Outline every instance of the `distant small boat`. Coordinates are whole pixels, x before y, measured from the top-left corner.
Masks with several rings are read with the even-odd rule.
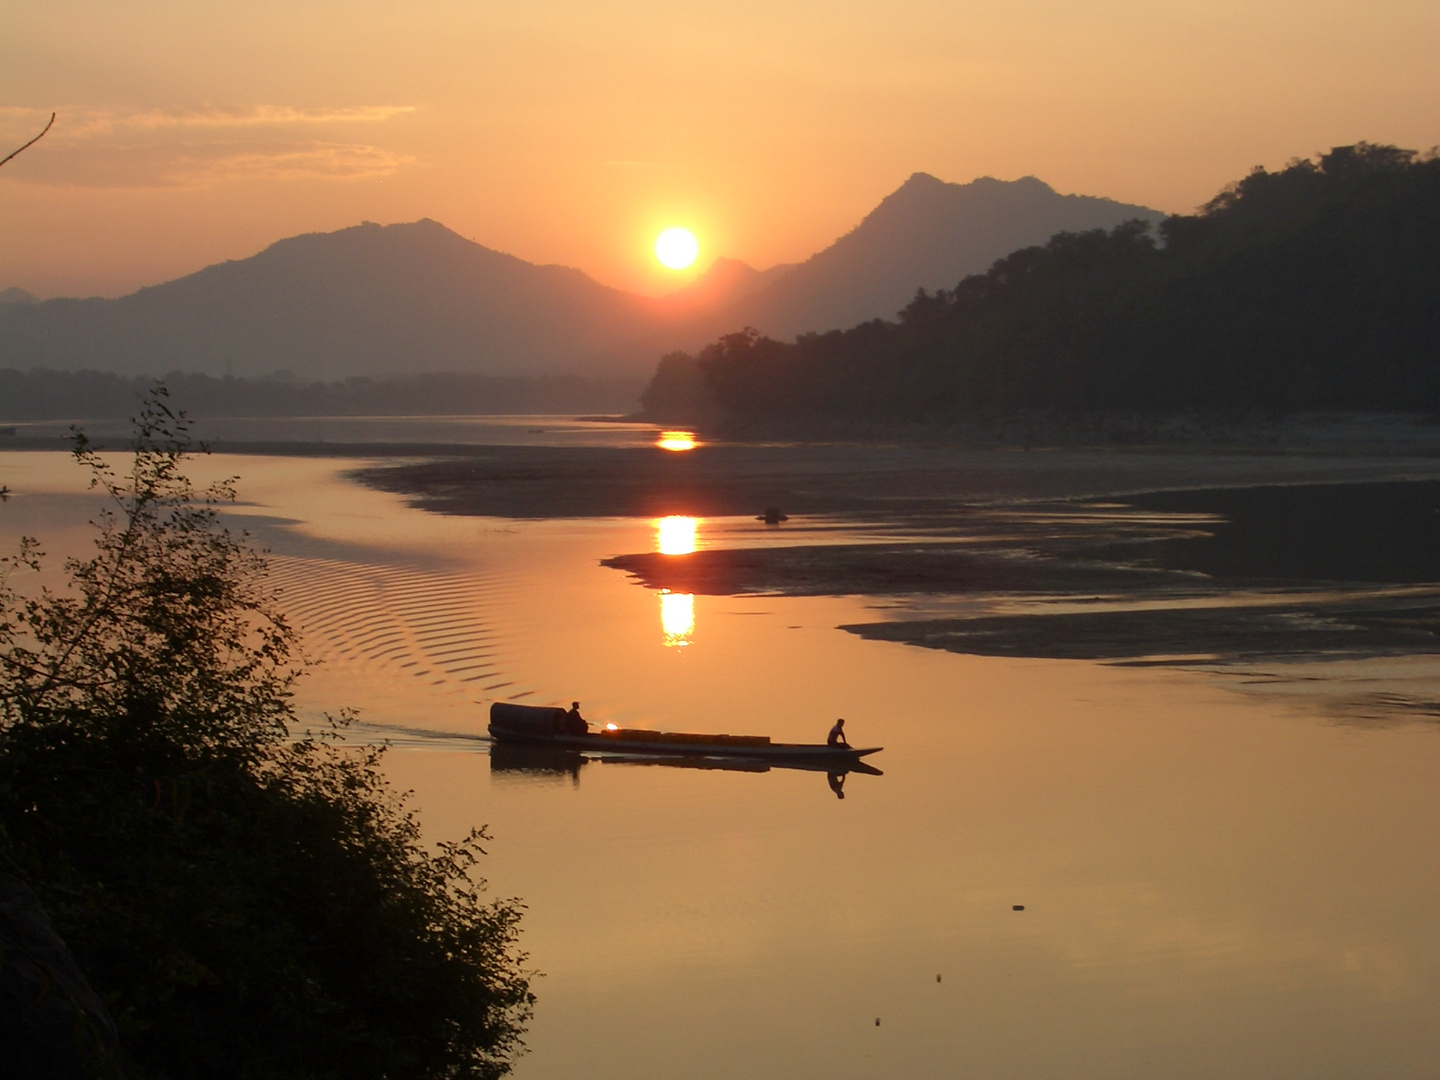
[[[610,754],[706,756],[814,764],[855,765],[864,756],[878,752],[882,747],[859,748],[821,744],[775,743],[765,736],[681,733],[608,727],[597,732],[583,731],[567,711],[557,707],[539,707],[496,702],[491,706],[489,732],[496,741],[547,746]]]

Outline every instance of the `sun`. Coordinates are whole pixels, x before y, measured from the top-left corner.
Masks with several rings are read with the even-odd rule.
[[[673,227],[665,230],[659,235],[655,243],[655,252],[659,261],[668,268],[677,270],[689,267],[695,260],[698,254],[698,242],[693,234],[684,228]]]

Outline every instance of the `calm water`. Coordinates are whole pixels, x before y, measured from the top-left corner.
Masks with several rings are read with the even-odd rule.
[[[430,515],[342,478],[354,461],[213,457],[205,471],[242,474],[243,522],[273,552],[276,574],[319,667],[302,692],[308,716],[350,704],[397,745],[388,762],[437,839],[489,824],[491,889],[527,902],[524,943],[544,978],[520,1078],[926,1077],[1435,1077],[1440,1050],[1440,730],[1428,722],[1336,722],[1319,694],[1270,692],[1276,682],[1179,670],[961,656],[860,639],[833,627],[885,616],[866,598],[662,597],[597,564],[605,556],[691,543],[690,525],[631,520],[522,522]],[[855,743],[882,744],[881,776],[851,775],[839,800],[821,773],[700,770],[592,761],[570,774],[494,769],[482,738],[489,701],[566,702],[578,696],[592,721],[816,740],[842,715]],[[0,508],[5,543],[21,530],[43,536],[51,553],[81,549],[88,503],[77,470],[60,454],[0,455],[0,481],[21,494]],[[1346,680],[1374,688],[1436,676],[1434,659],[1305,668],[1292,687]],[[775,542],[759,523],[731,519],[693,523],[695,545]],[[797,521],[785,533],[833,536],[830,525]]]

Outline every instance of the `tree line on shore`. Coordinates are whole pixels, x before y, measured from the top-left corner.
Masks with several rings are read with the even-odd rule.
[[[944,424],[1030,413],[1074,414],[1257,411],[1272,414],[1315,410],[1440,411],[1440,157],[1360,142],[1272,172],[1260,168],[1225,189],[1195,214],[1166,218],[1156,234],[1141,221],[1089,232],[1056,234],[1047,244],[1015,252],[949,290],[919,293],[897,317],[779,342],[749,328],[722,337],[697,354],[665,355],[641,400],[647,415],[660,420],[736,425],[825,421]]]
[[[434,373],[384,378],[356,377],[333,381],[303,380],[282,373],[266,378],[222,377],[176,371],[162,379],[176,405],[194,417],[409,416],[634,411],[640,381],[623,378],[589,378],[577,375],[512,376]],[[72,371],[0,369],[0,421],[111,419],[130,417],[154,384],[154,378],[88,370]]]

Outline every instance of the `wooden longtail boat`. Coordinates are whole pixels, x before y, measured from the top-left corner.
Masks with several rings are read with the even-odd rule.
[[[766,736],[679,733],[636,729],[605,728],[594,733],[580,728],[585,723],[559,707],[538,707],[496,702],[491,706],[489,732],[496,741],[547,746],[599,753],[618,754],[723,757],[777,762],[834,763],[837,767],[854,766],[863,756],[880,751],[881,747],[858,748],[820,744],[774,743]]]

